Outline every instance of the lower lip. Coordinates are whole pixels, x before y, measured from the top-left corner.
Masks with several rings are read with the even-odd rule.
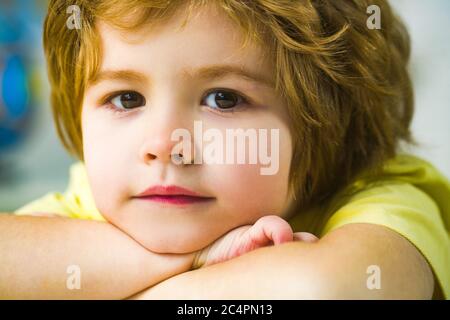
[[[202,203],[210,202],[213,198],[198,197],[183,195],[151,195],[153,196],[140,197],[137,199],[156,202],[164,204],[178,205],[182,205]]]

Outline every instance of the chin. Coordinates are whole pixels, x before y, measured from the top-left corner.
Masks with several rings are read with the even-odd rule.
[[[208,241],[205,239],[193,239],[186,236],[179,236],[170,239],[166,236],[164,237],[155,237],[148,239],[141,239],[143,240],[136,239],[139,243],[147,249],[155,253],[166,254],[183,254],[198,251],[202,249],[207,246],[215,240]]]

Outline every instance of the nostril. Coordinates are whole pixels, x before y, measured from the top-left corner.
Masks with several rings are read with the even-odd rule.
[[[150,154],[147,154],[147,159],[150,160],[154,160],[158,157],[156,155],[152,154],[148,153]]]
[[[183,160],[183,155],[180,153],[176,154],[172,154],[171,156],[171,160],[176,164],[182,164],[184,159]]]

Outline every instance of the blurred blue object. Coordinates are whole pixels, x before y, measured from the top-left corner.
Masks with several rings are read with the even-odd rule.
[[[6,59],[6,66],[1,79],[2,95],[2,100],[6,108],[7,113],[12,120],[19,119],[24,116],[27,110],[28,98],[29,95],[27,81],[27,76],[23,59],[18,55],[12,55]]]
[[[29,91],[27,81],[27,76],[23,59],[18,55],[12,55],[6,58],[3,70],[0,71],[0,89],[1,97],[0,108],[2,109],[0,119],[0,150],[10,146],[16,144],[24,133],[24,128],[22,124],[28,114],[29,109],[28,104]]]
[[[34,28],[30,25],[36,20],[33,16],[36,12],[32,7],[34,1],[20,1],[1,1],[0,4],[0,158],[3,151],[18,144],[26,135],[28,127],[27,125],[30,116],[33,99],[32,85],[33,71],[34,67],[30,55],[33,51],[35,44],[31,39],[37,38],[33,33]]]

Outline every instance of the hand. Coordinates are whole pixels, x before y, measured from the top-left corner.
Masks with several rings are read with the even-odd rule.
[[[226,261],[244,254],[258,248],[285,243],[285,242],[296,241],[315,242],[319,239],[312,234],[304,232],[293,233],[289,223],[275,215],[261,217],[254,225],[247,225],[236,228],[232,230],[205,248],[196,253],[192,267],[194,269]]]

